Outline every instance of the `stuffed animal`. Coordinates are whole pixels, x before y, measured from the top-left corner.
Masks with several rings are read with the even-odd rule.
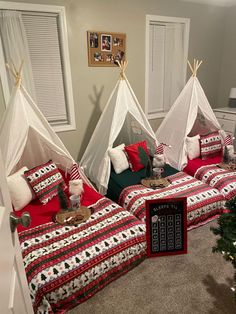
[[[81,195],[84,191],[83,187],[83,183],[82,179],[78,179],[74,180],[70,180],[69,183],[69,193],[72,195]]]
[[[159,168],[164,167],[166,162],[164,154],[154,154],[153,161],[153,167],[155,167]]]

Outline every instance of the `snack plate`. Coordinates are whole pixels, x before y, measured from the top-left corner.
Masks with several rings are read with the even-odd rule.
[[[58,212],[55,216],[55,222],[65,225],[76,225],[86,221],[90,216],[92,213],[90,208],[83,206],[82,206],[77,210],[72,210],[64,211],[62,210]]]
[[[146,187],[154,189],[158,189],[163,188],[169,186],[171,182],[166,178],[156,179],[150,178],[146,178],[141,180],[141,184],[145,186]]]
[[[236,169],[236,164],[235,163],[231,163],[227,164],[225,163],[221,163],[217,165],[217,166],[226,170],[233,171],[235,171]]]

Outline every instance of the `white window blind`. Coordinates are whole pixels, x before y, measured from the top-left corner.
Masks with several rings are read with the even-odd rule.
[[[165,27],[160,25],[158,28],[156,25],[151,25],[149,34],[150,38],[150,43],[151,49],[149,49],[149,108],[149,113],[154,113],[158,112],[163,111],[164,107],[163,108],[164,98],[164,79],[165,49]]]
[[[155,16],[147,16],[146,37],[146,48],[147,52],[146,57],[146,96],[145,111],[149,119],[163,117],[169,110],[184,86],[186,73],[187,61],[189,26],[189,19]]]
[[[37,104],[49,122],[54,125],[60,124],[68,124],[67,103],[64,80],[63,82],[63,60],[60,45],[60,31],[58,21],[58,13],[30,12],[22,12],[22,18],[26,33],[32,66]]]

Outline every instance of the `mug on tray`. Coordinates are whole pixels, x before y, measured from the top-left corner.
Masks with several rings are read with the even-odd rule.
[[[162,174],[164,170],[164,168],[153,168],[153,177],[156,179],[160,179],[162,176]]]
[[[78,195],[72,195],[68,198],[70,199],[71,208],[74,210],[76,210],[80,208],[80,196]]]

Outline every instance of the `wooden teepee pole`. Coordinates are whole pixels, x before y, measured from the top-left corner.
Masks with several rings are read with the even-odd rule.
[[[7,62],[6,65],[7,68],[14,77],[15,79],[15,85],[19,87],[21,85],[22,79],[22,73],[24,60],[22,60],[21,63],[19,70],[18,71],[12,61],[10,66]]]
[[[120,74],[120,78],[121,80],[125,79],[126,75],[125,77],[125,71],[128,65],[128,61],[124,60],[126,61],[121,61],[121,62],[117,60],[118,61],[116,61],[119,66],[121,70]]]
[[[193,74],[191,75],[196,77],[197,76],[197,72],[199,68],[202,63],[202,59],[201,61],[197,60],[194,58],[193,65],[191,65],[191,64],[188,59],[188,61],[187,61],[189,66],[192,73]]]

